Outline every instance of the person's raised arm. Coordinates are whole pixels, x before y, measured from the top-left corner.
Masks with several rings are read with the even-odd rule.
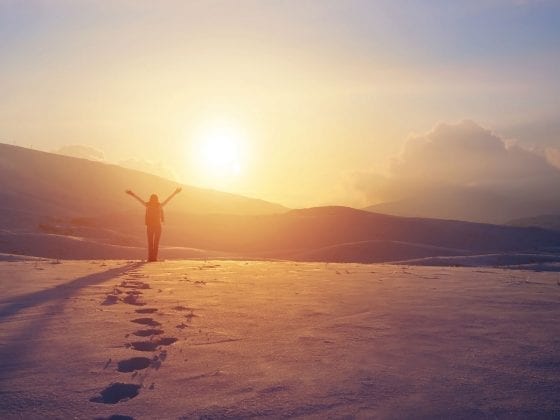
[[[146,206],[146,202],[144,201],[131,190],[127,190],[124,192],[137,200],[144,206]]]
[[[166,200],[162,202],[162,206],[164,206],[176,195],[182,191],[182,188],[180,187],[178,187]]]

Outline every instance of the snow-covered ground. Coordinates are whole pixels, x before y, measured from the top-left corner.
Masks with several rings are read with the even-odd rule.
[[[106,418],[118,414],[139,419],[251,417],[368,418],[560,418],[560,274],[505,269],[242,261],[171,261],[148,264],[122,261],[69,261],[31,260],[0,262],[0,418]]]

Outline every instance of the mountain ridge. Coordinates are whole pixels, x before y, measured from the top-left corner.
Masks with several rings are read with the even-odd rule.
[[[406,217],[377,213],[341,206],[329,206],[298,209],[289,209],[259,200],[187,186],[166,208],[166,218],[161,242],[163,259],[167,249],[169,256],[199,257],[206,254],[235,257],[288,259],[300,261],[381,262],[425,258],[508,252],[536,252],[560,247],[560,232],[533,227],[521,227],[419,217]],[[124,189],[131,188],[143,196],[151,191],[172,192],[177,184],[156,176],[108,164],[24,149],[0,144],[0,227],[3,239],[0,243],[0,252],[62,258],[109,258],[113,252],[115,257],[136,258],[144,253],[145,236],[144,209],[124,194]]]
[[[394,201],[390,201],[364,207],[363,210],[407,217],[421,217],[498,224],[503,224],[515,219],[526,218],[534,215],[558,211],[560,214],[560,207],[553,200],[549,202],[539,201],[524,201],[519,199],[513,194],[499,194],[495,192],[463,187],[448,187],[427,191]]]
[[[173,191],[179,183],[158,176],[108,163],[61,155],[0,143],[0,193],[1,209],[8,210],[26,211],[41,216],[61,216],[68,217],[95,216],[101,214],[109,214],[132,209],[136,204],[123,194],[126,189],[133,189],[146,198],[153,192],[157,192],[163,197]],[[183,192],[173,200],[172,207],[179,208],[184,212],[251,214],[263,214],[287,211],[285,207],[262,200],[219,191],[183,185]]]

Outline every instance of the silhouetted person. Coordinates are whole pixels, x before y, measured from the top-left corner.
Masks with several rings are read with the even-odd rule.
[[[161,234],[161,224],[164,220],[163,208],[174,196],[182,191],[182,188],[178,188],[162,203],[160,203],[157,194],[152,194],[149,201],[145,202],[132,191],[126,189],[126,193],[138,200],[146,208],[145,217],[145,223],[147,227],[148,251],[148,261],[157,261],[159,242]]]

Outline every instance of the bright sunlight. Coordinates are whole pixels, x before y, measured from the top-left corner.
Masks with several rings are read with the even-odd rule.
[[[229,182],[234,178],[241,174],[245,162],[246,150],[246,135],[239,125],[235,121],[223,120],[212,120],[201,125],[195,132],[193,138],[194,154],[193,158],[201,179],[205,183],[215,186]]]

